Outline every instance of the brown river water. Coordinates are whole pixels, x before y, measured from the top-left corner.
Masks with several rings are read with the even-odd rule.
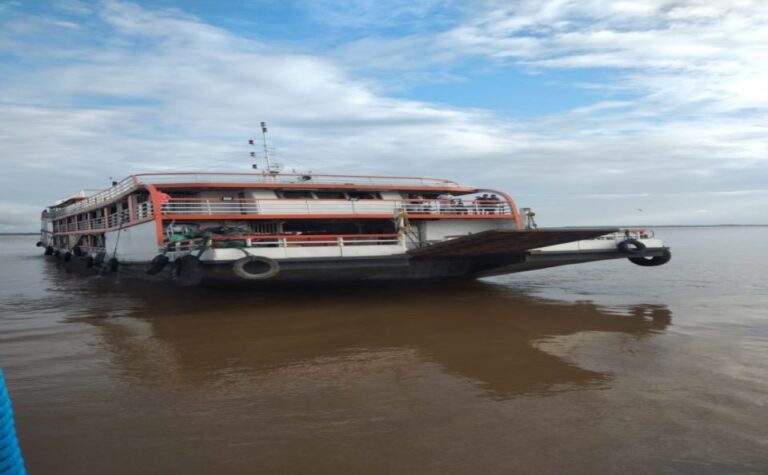
[[[22,451],[30,474],[245,473],[768,473],[768,227],[657,229],[657,235],[673,248],[673,260],[663,267],[643,268],[623,260],[544,270],[467,283],[288,290],[257,292],[166,288],[117,280],[113,277],[84,277],[42,257],[33,237],[0,237],[0,359],[13,401]]]

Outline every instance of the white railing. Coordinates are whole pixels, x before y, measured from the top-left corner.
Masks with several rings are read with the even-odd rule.
[[[367,245],[401,245],[401,238],[399,234],[360,234],[356,235],[271,235],[215,236],[208,238],[212,242],[206,247],[217,248],[228,248],[227,243],[238,242],[245,248],[275,248],[298,247],[321,247],[334,246],[343,247]],[[185,251],[199,249],[205,245],[206,238],[196,238],[177,241],[167,244],[167,250],[174,251]],[[160,251],[166,250],[162,247]]]
[[[301,174],[279,174],[249,173],[240,174],[234,173],[170,173],[168,174],[142,174],[129,176],[113,186],[69,205],[58,209],[54,207],[46,216],[52,218],[84,211],[101,205],[108,204],[133,191],[141,184],[151,184],[192,183],[196,184],[219,183],[230,183],[257,184],[268,183],[283,184],[287,183],[357,185],[418,186],[442,188],[459,188],[458,184],[450,180],[418,177],[368,176],[339,175]]]
[[[103,217],[94,218],[89,220],[82,220],[75,222],[58,224],[54,223],[54,232],[68,232],[94,230],[117,227],[128,224],[131,222],[148,218],[153,216],[152,202],[144,202],[137,205],[134,209],[132,217],[127,209],[120,212],[109,215],[107,219]]]
[[[153,215],[153,209],[151,201],[144,201],[146,202],[139,203],[135,206],[133,216],[132,218],[136,220],[144,219]]]
[[[449,200],[346,200],[342,199],[318,200],[272,199],[258,200],[184,199],[172,199],[163,205],[162,211],[164,215],[276,215],[324,215],[331,214],[354,215],[380,214],[390,216],[398,214],[403,210],[410,215],[511,215],[511,208],[508,202],[502,201],[474,200],[470,201]]]
[[[617,232],[608,234],[594,238],[594,240],[613,240],[618,241],[626,239],[651,239],[655,237],[655,233],[652,229],[636,228],[622,228]]]
[[[129,223],[129,219],[130,217],[128,209],[121,211],[117,213],[113,213],[108,216],[107,223],[107,228],[112,228],[120,226]]]
[[[129,193],[136,188],[136,179],[132,176],[130,176],[114,186],[60,209],[54,209],[49,213],[50,217],[56,217],[71,214],[80,211],[84,211],[96,206],[108,204],[116,200],[116,199]]]

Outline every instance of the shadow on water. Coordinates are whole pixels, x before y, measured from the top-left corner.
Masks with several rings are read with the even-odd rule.
[[[583,332],[614,332],[641,338],[663,331],[671,322],[671,313],[664,305],[642,305],[602,308],[588,301],[570,302],[541,299],[509,287],[482,282],[468,282],[444,284],[301,288],[251,292],[150,286],[144,283],[100,277],[79,277],[53,264],[49,275],[58,288],[79,294],[83,308],[68,321],[89,323],[100,330],[101,343],[111,362],[137,384],[171,388],[209,384],[248,384],[274,374],[310,366],[321,372],[333,367],[364,373],[382,370],[380,362],[397,360],[399,365],[436,365],[440,372],[470,380],[494,398],[602,386],[611,380],[609,375],[584,369],[567,359],[540,350],[541,343]]]

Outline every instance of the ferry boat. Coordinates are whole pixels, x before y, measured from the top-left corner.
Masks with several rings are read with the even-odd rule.
[[[502,191],[465,186],[449,180],[415,177],[332,175],[287,173],[269,169],[264,172],[240,173],[164,173],[132,175],[97,193],[82,191],[43,210],[40,245],[48,256],[95,273],[113,272],[182,285],[261,285],[284,282],[371,281],[483,277],[600,260],[625,258],[635,264],[650,267],[664,264],[672,258],[669,249],[648,230],[608,228],[537,228],[530,208],[518,209],[511,196]]]

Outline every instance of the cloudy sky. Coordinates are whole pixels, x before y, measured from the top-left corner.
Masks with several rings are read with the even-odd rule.
[[[768,223],[768,2],[761,0],[462,0],[350,0],[154,1],[0,0],[0,231],[36,231],[41,207],[83,188],[101,188],[130,173],[166,170],[250,170],[247,140],[258,135],[258,122],[267,121],[279,162],[302,171],[436,176],[509,191],[521,206],[533,206],[541,225],[687,224]]]

